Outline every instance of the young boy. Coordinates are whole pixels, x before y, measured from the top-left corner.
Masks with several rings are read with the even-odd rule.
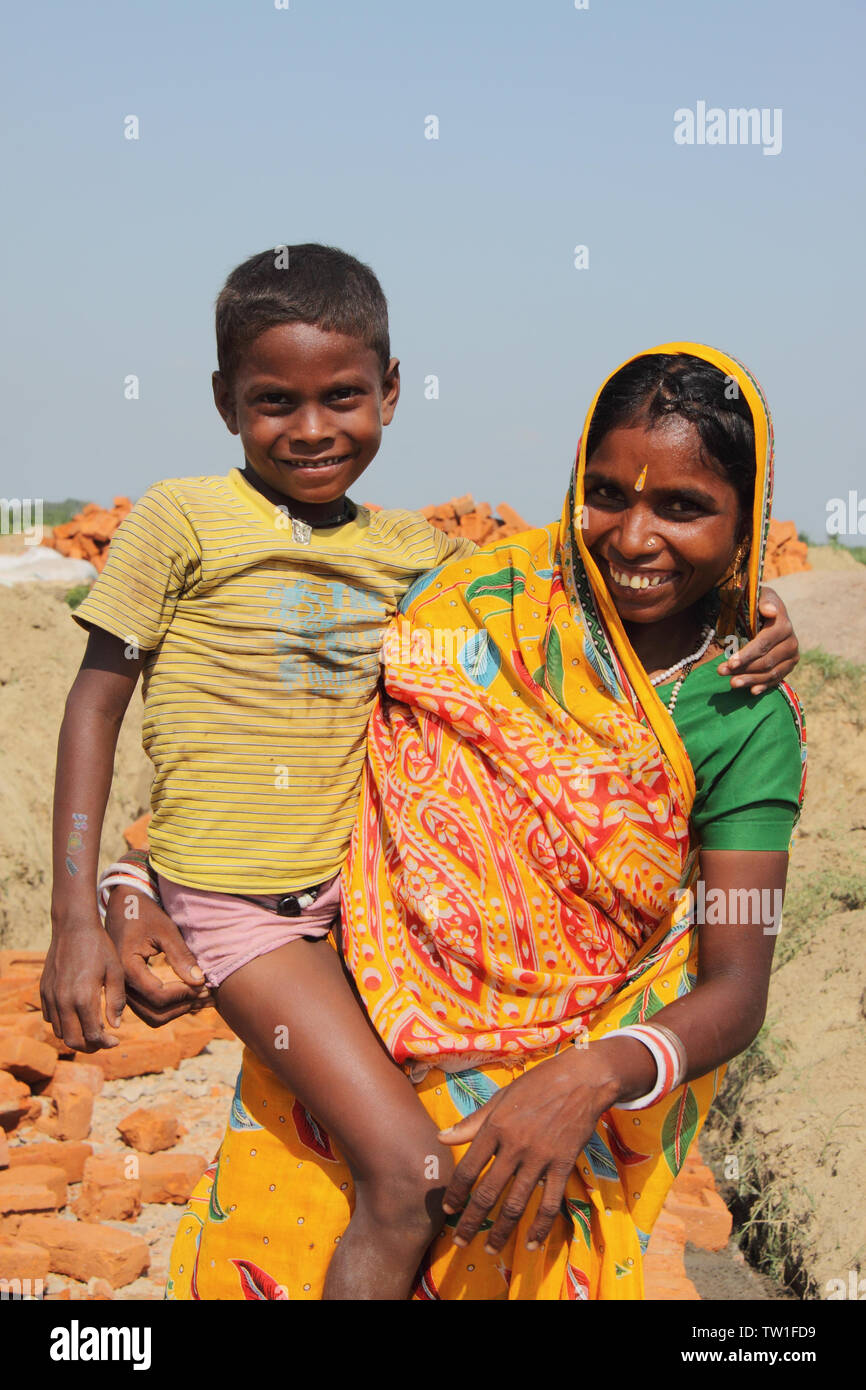
[[[234,270],[216,302],[218,370],[212,379],[217,410],[244,447],[245,467],[224,477],[189,477],[158,483],[143,497],[115,536],[105,571],[75,615],[90,633],[84,662],[69,697],[60,737],[55,795],[53,937],[42,985],[47,1017],[72,1045],[114,1045],[99,1016],[102,987],[109,1021],[118,1023],[124,991],[118,963],[98,920],[94,889],[102,820],[110,786],[117,733],[140,672],[144,680],[144,745],[155,765],[150,842],[163,903],[187,940],[228,1023],[331,1133],[352,1167],[356,1193],[355,1215],[331,1263],[325,1298],[407,1298],[420,1257],[442,1221],[439,1205],[452,1165],[407,1077],[395,1066],[359,1007],[327,937],[339,910],[339,876],[354,821],[384,629],[408,587],[420,574],[475,546],[443,536],[414,512],[368,512],[345,495],[372,462],[399,398],[399,364],[390,354],[386,303],[375,275],[353,258],[329,247],[303,245],[261,254]]]

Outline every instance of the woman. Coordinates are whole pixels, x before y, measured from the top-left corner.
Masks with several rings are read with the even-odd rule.
[[[789,842],[802,791],[802,722],[792,693],[774,690],[759,700],[729,689],[719,662],[732,632],[753,633],[772,478],[772,431],[761,393],[738,362],[709,348],[678,342],[631,360],[600,390],[589,412],[562,521],[425,577],[404,602],[410,640],[390,643],[383,701],[371,724],[365,789],[343,882],[343,951],[372,1022],[461,1159],[446,1196],[451,1226],[431,1247],[416,1288],[416,1298],[641,1298],[641,1256],[668,1189],[703,1123],[726,1061],[750,1043],[762,1022]],[[248,1054],[219,1160],[200,1182],[180,1223],[167,1292],[169,1298],[316,1298],[351,1209],[351,1177],[315,1120]],[[696,924],[687,889],[698,879],[715,912]],[[439,664],[428,654],[458,632],[453,661]]]

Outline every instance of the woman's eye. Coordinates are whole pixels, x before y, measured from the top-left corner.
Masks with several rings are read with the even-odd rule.
[[[587,499],[598,505],[619,505],[622,501],[622,494],[619,489],[611,485],[604,485],[600,484],[590,488]]]
[[[664,505],[667,512],[676,516],[693,516],[702,510],[698,503],[690,499],[671,499]]]

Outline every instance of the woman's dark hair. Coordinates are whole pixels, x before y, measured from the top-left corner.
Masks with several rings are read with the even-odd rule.
[[[736,381],[711,364],[691,354],[648,354],[634,359],[618,371],[604,387],[593,413],[587,444],[587,462],[611,429],[645,423],[648,428],[675,414],[693,423],[699,434],[706,463],[718,467],[737,492],[744,523],[751,517],[756,475],[754,428],[751,411]]]
[[[384,374],[390,361],[390,348],[387,303],[378,279],[370,268],[341,250],[318,243],[273,247],[248,259],[230,273],[216,303],[216,338],[219,371],[230,384],[242,353],[253,340],[267,329],[291,322],[301,322],[358,339],[378,354]]]

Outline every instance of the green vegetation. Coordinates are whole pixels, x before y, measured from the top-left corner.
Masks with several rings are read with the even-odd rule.
[[[730,1063],[720,1094],[711,1110],[705,1133],[707,1146],[717,1168],[724,1166],[727,1155],[735,1154],[739,1168],[738,1176],[722,1186],[722,1195],[733,1215],[735,1239],[751,1265],[801,1298],[818,1297],[817,1288],[805,1272],[799,1236],[804,1227],[801,1192],[799,1209],[794,1206],[795,1193],[772,1172],[756,1144],[744,1138],[740,1119],[746,1091],[752,1082],[766,1081],[780,1073],[789,1046],[775,1035],[771,1024],[765,1024],[749,1049]],[[808,1191],[804,1197],[815,1205]]]
[[[866,665],[856,663],[835,654],[826,652],[821,648],[812,648],[801,655],[798,671],[816,671],[824,681],[848,681],[857,683],[866,679]]]
[[[90,591],[91,585],[84,583],[75,586],[64,595],[65,601],[72,610],[76,609],[83,601],[87,596]]]
[[[43,501],[43,524],[47,527],[53,527],[69,520],[83,509],[85,502],[79,499],[68,498],[63,501]]]
[[[814,647],[803,653],[793,678],[797,692],[804,701],[808,729],[808,713],[810,707],[838,710],[851,720],[858,732],[863,728],[866,717],[866,666]]]

